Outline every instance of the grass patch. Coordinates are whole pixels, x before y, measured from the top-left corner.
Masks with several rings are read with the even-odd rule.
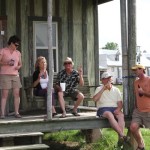
[[[64,131],[53,133],[46,133],[44,136],[44,140],[48,140],[59,141],[66,141],[79,142],[83,142],[84,141],[85,143],[84,136],[79,130],[70,130],[68,131]]]
[[[79,130],[74,130],[64,131],[52,133],[46,133],[44,136],[44,140],[48,142],[45,143],[50,145],[50,149],[57,150],[63,149],[64,150],[121,150],[116,148],[115,148],[117,144],[118,139],[118,135],[117,134],[113,129],[109,128],[106,129],[102,129],[102,138],[97,141],[98,142],[87,144],[85,141],[85,135]],[[141,129],[142,134],[146,145],[146,149],[150,149],[150,133],[149,129]],[[125,129],[125,133],[127,133],[127,129]]]

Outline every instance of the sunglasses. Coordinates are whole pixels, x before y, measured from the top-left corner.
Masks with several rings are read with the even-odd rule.
[[[14,45],[17,47],[20,45],[16,43]]]
[[[64,65],[71,64],[73,63],[70,62],[65,62]]]

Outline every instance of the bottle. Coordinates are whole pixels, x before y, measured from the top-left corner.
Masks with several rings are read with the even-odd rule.
[[[144,95],[140,93],[139,92],[139,96],[142,97]],[[140,88],[139,84],[138,87],[139,88]]]

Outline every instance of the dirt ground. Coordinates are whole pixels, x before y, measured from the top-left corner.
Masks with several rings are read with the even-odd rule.
[[[67,142],[69,141],[65,142],[67,141],[63,142],[65,141],[61,142],[57,142],[53,141],[49,142],[50,141],[44,141],[45,144],[49,145],[50,149],[49,147],[49,150],[80,150],[80,146],[78,142]]]

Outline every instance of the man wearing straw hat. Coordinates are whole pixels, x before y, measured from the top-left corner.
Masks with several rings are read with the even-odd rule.
[[[130,124],[130,129],[133,134],[134,137],[137,142],[138,146],[136,150],[145,150],[145,145],[140,129],[141,126],[144,126],[148,128],[150,127],[150,77],[148,77],[145,73],[145,66],[141,65],[142,64],[137,64],[131,68],[135,73],[137,77],[137,78],[134,82],[134,88],[136,101],[135,99],[135,108],[133,112],[131,126]]]

